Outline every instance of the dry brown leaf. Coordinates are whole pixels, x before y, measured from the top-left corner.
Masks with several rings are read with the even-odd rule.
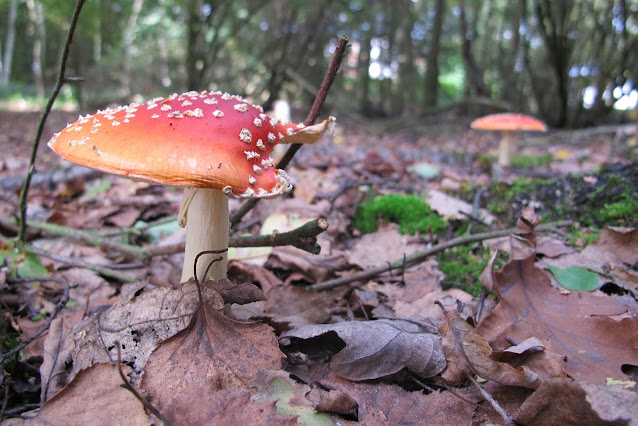
[[[144,287],[144,283],[135,283],[123,286],[121,299],[107,310],[100,312],[76,325],[70,334],[70,338],[75,341],[75,349],[73,353],[73,376],[80,370],[96,363],[116,361],[117,352],[116,340],[120,342],[123,362],[131,364],[137,374],[141,372],[148,358],[160,342],[172,336],[186,327],[199,302],[195,285],[193,280],[178,286],[174,289],[167,287],[149,289]],[[202,292],[207,303],[219,309],[223,309],[223,299],[209,283],[203,283]]]
[[[345,378],[358,381],[378,378],[395,373],[404,368],[422,377],[431,377],[441,372],[445,367],[445,361],[438,336],[433,326],[404,320],[374,320],[362,322],[356,321],[305,326],[283,333],[281,337],[308,340],[329,333],[336,333],[346,346],[332,358],[330,365],[333,371]]]
[[[275,247],[266,265],[270,269],[274,270],[278,269],[300,273],[304,280],[310,283],[317,283],[333,277],[336,271],[345,269],[348,264],[343,254],[339,253],[327,255],[314,255],[294,247]]]
[[[260,323],[241,323],[227,318],[211,305],[205,303],[197,308],[187,328],[164,342],[153,352],[145,366],[142,387],[151,394],[160,412],[172,421],[182,424],[211,424],[236,420],[238,425],[263,419],[259,404],[250,402],[251,389],[248,385],[261,369],[280,369],[282,356],[272,329],[268,326]]]
[[[64,322],[62,318],[55,318],[52,322],[49,328],[48,333],[44,342],[43,361],[40,367],[41,387],[41,401],[45,402],[66,385],[69,367],[71,363],[72,342],[65,338]]]
[[[126,205],[128,206],[123,206],[116,212],[104,218],[104,223],[120,228],[126,228],[132,226],[137,220],[141,214],[141,209],[135,207],[130,205]]]
[[[518,386],[534,389],[540,385],[540,380],[534,372],[525,367],[517,369],[508,364],[499,362],[491,359],[492,349],[484,338],[477,333],[474,328],[451,310],[447,315],[449,320],[437,326],[442,337],[442,343],[448,365],[447,370],[443,373],[443,378],[455,384],[459,384],[465,375],[475,373],[483,378],[492,380],[503,385]]]
[[[444,319],[443,312],[433,303],[436,301],[442,302],[443,306],[449,309],[455,309],[459,300],[462,304],[463,308],[463,317],[471,317],[473,313],[469,308],[468,304],[473,298],[471,295],[460,289],[456,289],[442,290],[441,288],[434,290],[420,298],[409,303],[398,301],[394,304],[393,309],[397,317],[406,319],[418,315],[428,318],[434,321],[440,321]]]
[[[236,318],[247,319],[270,318],[269,323],[279,329],[287,330],[294,327],[326,322],[330,320],[332,310],[349,290],[345,287],[337,288],[322,292],[313,292],[298,286],[277,286],[272,288],[266,293],[267,301],[259,302],[244,306],[233,306],[232,311]]]
[[[408,255],[420,250],[424,250],[426,246],[418,242],[418,238],[402,235],[398,231],[398,225],[394,224],[385,224],[380,226],[376,232],[364,235],[358,239],[350,251],[349,263],[359,266],[362,270],[372,267],[376,267],[385,263],[394,262],[403,255]]]
[[[431,209],[435,211],[447,220],[462,220],[467,219],[467,217],[461,213],[472,214],[473,212],[473,206],[465,201],[450,196],[443,192],[436,190],[430,190],[427,194],[425,201],[430,205]],[[497,218],[488,211],[484,209],[480,209],[479,216],[486,224],[493,224]]]
[[[417,425],[422,424],[463,426],[472,424],[472,417],[475,410],[474,406],[464,402],[449,392],[434,392],[426,396],[421,392],[409,392],[398,386],[372,382],[351,382],[340,377],[326,368],[319,368],[314,370],[309,376],[307,381],[317,383],[326,388],[339,391],[358,404],[357,415],[359,424],[368,425]]]
[[[283,285],[283,281],[271,271],[261,266],[246,262],[234,260],[229,262],[228,267],[228,277],[234,282],[251,282],[259,285],[264,293],[268,293],[272,287]]]
[[[252,399],[259,402],[266,401],[275,401],[278,413],[298,416],[297,424],[331,424],[336,423],[326,413],[336,413],[344,415],[352,415],[356,414],[357,403],[339,391],[326,389],[322,387],[310,386],[292,379],[287,371],[279,370],[261,370],[250,384],[253,389],[254,395]]]
[[[493,257],[481,278],[485,285],[499,295],[500,301],[494,311],[479,323],[477,330],[495,349],[503,349],[510,346],[509,341],[522,341],[530,337],[537,337],[546,343],[548,349],[557,354],[567,356],[565,371],[574,378],[604,385],[607,378],[626,380],[627,376],[620,370],[623,364],[638,365],[638,335],[635,331],[638,327],[638,318],[627,318],[621,321],[614,320],[609,316],[627,313],[627,306],[609,297],[580,292],[563,294],[551,286],[549,276],[534,265],[534,255],[519,260],[513,259],[500,271],[493,271]],[[526,245],[523,240],[527,239],[527,246],[533,246],[533,239],[529,235],[518,236],[522,246]]]
[[[536,425],[555,425],[572,424],[576,425],[625,424],[634,424],[638,414],[638,399],[634,392],[625,391],[618,389],[611,389],[586,383],[581,383],[566,379],[554,379],[545,382],[532,394],[518,410],[515,415],[516,423]]]
[[[598,240],[594,243],[590,244],[580,253],[571,253],[552,259],[544,259],[544,264],[563,268],[573,265],[577,265],[604,271],[608,274],[600,277],[608,281],[612,281],[620,287],[630,291],[634,296],[638,295],[638,274],[628,266],[634,264],[638,258],[638,229],[610,227],[606,227],[600,232]],[[632,300],[628,306],[635,306]]]
[[[137,425],[149,425],[153,424],[145,413],[143,405],[132,393],[120,386],[123,382],[115,366],[107,364],[97,364],[80,372],[70,384],[44,404],[38,413],[37,421],[49,424],[80,425],[112,425],[116,424]],[[130,370],[128,367],[124,366],[125,370]]]

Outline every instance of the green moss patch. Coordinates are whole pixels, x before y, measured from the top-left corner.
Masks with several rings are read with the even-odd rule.
[[[374,197],[360,204],[354,219],[353,225],[363,233],[371,233],[377,231],[379,219],[399,224],[399,231],[403,234],[408,233],[412,235],[417,232],[424,233],[430,231],[435,234],[439,234],[447,230],[447,222],[430,209],[429,205],[419,197],[413,195],[389,194]]]
[[[444,288],[459,288],[476,297],[481,293],[482,285],[478,278],[487,265],[490,255],[489,250],[482,249],[475,251],[471,247],[466,245],[448,249],[438,254],[437,259],[440,271],[445,274],[445,278],[442,284]]]
[[[494,183],[484,198],[486,207],[504,222],[512,224],[519,216],[522,208],[533,205],[537,212],[545,221],[571,219],[586,227],[601,228],[605,226],[638,226],[638,162],[625,164],[617,163],[608,165],[590,174],[570,175],[553,179],[536,179],[524,177],[517,178],[513,184]]]

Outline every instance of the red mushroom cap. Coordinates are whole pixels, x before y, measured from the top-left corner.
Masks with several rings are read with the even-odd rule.
[[[546,125],[541,121],[533,117],[524,114],[506,113],[500,114],[493,114],[482,117],[475,120],[470,125],[472,129],[482,130],[513,131],[546,131],[547,129]]]
[[[58,155],[77,164],[114,174],[163,184],[218,189],[244,197],[262,197],[275,196],[291,188],[286,172],[275,168],[270,153],[277,143],[303,142],[310,143],[319,139],[335,119],[331,118],[318,125],[306,127],[295,124],[283,124],[265,114],[260,106],[252,105],[243,98],[225,93],[189,92],[181,95],[174,94],[166,98],[156,98],[143,105],[133,104],[82,116],[51,139],[48,144]]]

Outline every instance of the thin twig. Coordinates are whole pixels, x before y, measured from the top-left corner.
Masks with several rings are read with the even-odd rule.
[[[39,230],[51,235],[71,238],[93,246],[97,246],[109,251],[113,251],[142,260],[157,256],[184,252],[186,243],[182,242],[168,246],[139,247],[110,240],[102,234],[39,221],[28,221],[28,227]],[[320,248],[316,242],[316,237],[328,228],[328,221],[323,217],[319,217],[287,232],[268,235],[230,236],[229,247],[273,247],[290,245],[313,254],[319,254]],[[0,224],[12,225],[16,222],[10,218],[0,220]]]
[[[171,422],[154,406],[145,399],[130,383],[125,376],[121,366],[121,354],[120,341],[115,342],[117,349],[117,369],[121,378],[124,383],[120,386],[126,389],[130,392],[142,403],[146,410],[150,411],[153,415],[159,419],[164,425],[169,426],[171,425]]]
[[[509,228],[509,229],[480,233],[458,238],[452,239],[432,247],[430,249],[413,253],[409,255],[404,259],[402,258],[391,263],[390,267],[386,266],[382,266],[355,274],[348,277],[344,277],[326,281],[308,286],[307,289],[312,290],[325,290],[358,281],[364,281],[389,271],[418,264],[424,261],[431,256],[452,247],[506,236],[516,231],[516,228]],[[570,226],[574,221],[568,220],[543,224],[536,227],[534,231],[550,231],[557,227]]]
[[[485,399],[489,402],[492,407],[505,421],[507,426],[510,426],[514,424],[512,416],[503,409],[497,401],[486,391],[480,385],[472,376],[468,374],[467,376],[472,383],[477,387],[479,391]]]
[[[96,272],[105,277],[108,277],[116,279],[122,282],[131,282],[135,281],[139,278],[133,275],[120,273],[107,267],[93,264],[84,261],[78,258],[73,259],[68,257],[59,255],[37,247],[29,245],[27,249],[39,255],[64,264],[75,267],[87,269]]]
[[[46,323],[37,330],[34,335],[22,342],[12,350],[0,356],[0,366],[7,359],[24,349],[29,344],[40,336],[44,331],[48,330],[53,320],[66,305],[69,299],[70,286],[67,282],[60,279],[48,277],[44,277],[42,278],[10,279],[7,281],[11,283],[26,282],[34,282],[32,281],[43,282],[51,281],[62,285],[64,289],[62,297],[55,307],[52,313],[48,318]]]
[[[303,123],[307,126],[312,125],[319,115],[326,98],[339,69],[344,56],[348,41],[345,37],[341,36],[338,41],[336,48],[321,86],[309,113]],[[261,198],[252,198],[243,203],[230,217],[231,226],[237,225],[246,214],[256,206]],[[276,166],[279,169],[285,169],[302,145],[300,144],[292,144],[281,159]]]
[[[73,37],[83,5],[85,4],[86,0],[77,0],[72,17],[60,62],[56,84],[50,96],[46,106],[40,118],[33,146],[28,169],[20,196],[19,202],[20,216],[20,221],[17,242],[18,249],[22,250],[26,231],[27,207],[27,197],[32,177],[35,172],[35,162],[40,141],[46,120],[61,89],[65,82],[65,76],[66,66]]]

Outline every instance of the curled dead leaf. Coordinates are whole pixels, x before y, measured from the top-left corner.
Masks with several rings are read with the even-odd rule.
[[[404,368],[422,377],[431,377],[441,372],[446,367],[439,337],[433,326],[404,320],[388,320],[384,319],[361,322],[355,321],[330,324],[305,326],[283,333],[282,338],[292,338],[308,340],[331,332],[336,333],[345,344],[344,348],[331,358],[330,368],[342,377],[352,380],[370,380],[395,373]]]
[[[446,321],[438,326],[442,339],[443,348],[447,361],[447,368],[441,377],[454,384],[458,384],[464,379],[465,375],[474,374],[486,379],[492,380],[503,385],[518,386],[534,389],[538,387],[541,381],[535,373],[524,366],[517,369],[508,364],[491,360],[492,349],[486,340],[469,324],[454,312],[448,312]]]

